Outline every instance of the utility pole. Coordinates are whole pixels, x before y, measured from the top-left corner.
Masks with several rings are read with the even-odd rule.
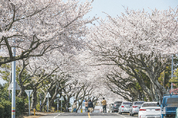
[[[12,64],[12,98],[11,113],[11,118],[15,118],[15,112],[16,108],[15,110],[16,101],[16,97],[15,99],[16,95],[16,61],[13,61]],[[13,56],[15,59],[16,54],[16,50],[15,46],[12,47]],[[14,41],[15,43],[15,38]]]
[[[173,78],[173,56],[172,54],[172,59],[171,72],[171,81]],[[171,95],[172,93],[173,87],[172,80],[171,83]]]

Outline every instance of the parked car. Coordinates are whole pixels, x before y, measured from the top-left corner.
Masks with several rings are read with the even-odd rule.
[[[158,104],[157,106],[157,102],[144,102],[139,110],[138,114],[138,118],[161,118],[161,108]]]
[[[129,110],[132,104],[132,102],[122,102],[122,103],[119,108],[119,114],[125,113],[129,113]]]
[[[145,101],[136,101],[134,102],[133,102],[129,110],[130,116],[133,116],[134,114],[138,114],[139,110],[141,106],[144,102]]]
[[[118,109],[122,102],[123,101],[115,101],[112,106],[112,112],[118,112]]]

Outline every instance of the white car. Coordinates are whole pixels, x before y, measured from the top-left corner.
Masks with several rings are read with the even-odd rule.
[[[119,111],[119,114],[125,113],[129,113],[129,110],[132,104],[132,102],[122,102],[122,103],[119,108],[118,113]]]
[[[138,114],[139,110],[141,106],[144,102],[145,101],[134,101],[132,104],[132,105],[129,110],[130,116],[133,116],[134,114]]]
[[[139,110],[138,114],[138,118],[161,118],[161,107],[157,105],[157,102],[144,102]]]

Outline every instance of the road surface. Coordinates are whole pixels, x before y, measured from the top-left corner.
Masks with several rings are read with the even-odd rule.
[[[51,114],[46,115],[48,116],[43,116],[39,118],[135,118],[139,117],[137,115],[133,116],[130,116],[126,113],[121,115],[117,113],[90,113],[92,114],[84,113],[55,113]]]

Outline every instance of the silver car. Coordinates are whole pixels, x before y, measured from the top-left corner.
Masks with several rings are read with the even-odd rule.
[[[122,103],[119,108],[118,113],[119,111],[119,114],[125,113],[129,113],[129,110],[132,104],[132,102],[122,102]]]
[[[141,106],[144,102],[145,101],[134,101],[132,104],[132,105],[129,110],[130,116],[133,116],[134,114],[138,114],[139,110]]]

